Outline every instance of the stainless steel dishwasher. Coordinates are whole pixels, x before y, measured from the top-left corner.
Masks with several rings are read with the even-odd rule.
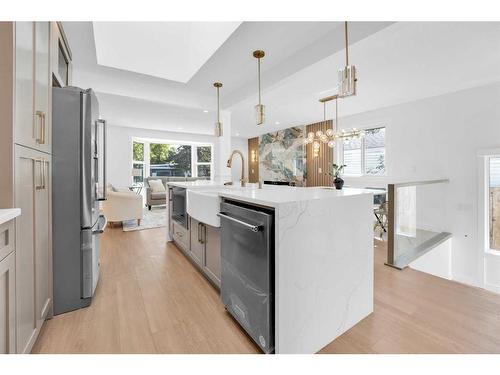
[[[221,219],[221,298],[228,312],[233,316],[265,353],[274,353],[274,210],[226,200],[221,203],[221,209],[219,215]]]

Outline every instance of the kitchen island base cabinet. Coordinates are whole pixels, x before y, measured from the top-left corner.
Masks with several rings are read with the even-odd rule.
[[[197,265],[202,266],[204,249],[204,229],[202,223],[190,217],[190,229],[191,245],[188,253]]]
[[[203,270],[207,275],[216,285],[220,287],[221,263],[220,229],[209,225],[204,225],[204,229],[205,249],[203,261]]]
[[[0,344],[0,354],[9,354],[16,353],[15,342],[15,253],[11,253],[0,261]]]
[[[200,222],[194,218],[190,218],[190,233],[191,245],[188,254],[193,261],[198,265],[205,276],[220,289],[220,229]]]

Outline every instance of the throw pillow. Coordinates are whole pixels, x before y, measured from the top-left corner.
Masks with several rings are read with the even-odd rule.
[[[148,182],[151,189],[153,193],[164,192],[166,191],[164,186],[162,182],[162,180],[158,179],[156,180],[149,180]]]

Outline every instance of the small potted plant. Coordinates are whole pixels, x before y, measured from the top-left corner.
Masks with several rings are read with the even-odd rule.
[[[334,163],[332,166],[332,170],[329,174],[334,177],[333,182],[337,190],[341,190],[344,184],[344,180],[341,178],[341,174],[344,169],[347,166],[343,164],[342,165],[338,165]]]

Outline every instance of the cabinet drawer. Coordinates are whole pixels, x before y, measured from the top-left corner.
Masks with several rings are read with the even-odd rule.
[[[190,235],[188,230],[174,221],[173,224],[173,238],[176,243],[181,246],[184,251],[188,251],[189,249],[190,240],[189,237]]]
[[[14,250],[14,220],[12,220],[7,222],[0,225],[0,262],[4,258],[10,253]]]

